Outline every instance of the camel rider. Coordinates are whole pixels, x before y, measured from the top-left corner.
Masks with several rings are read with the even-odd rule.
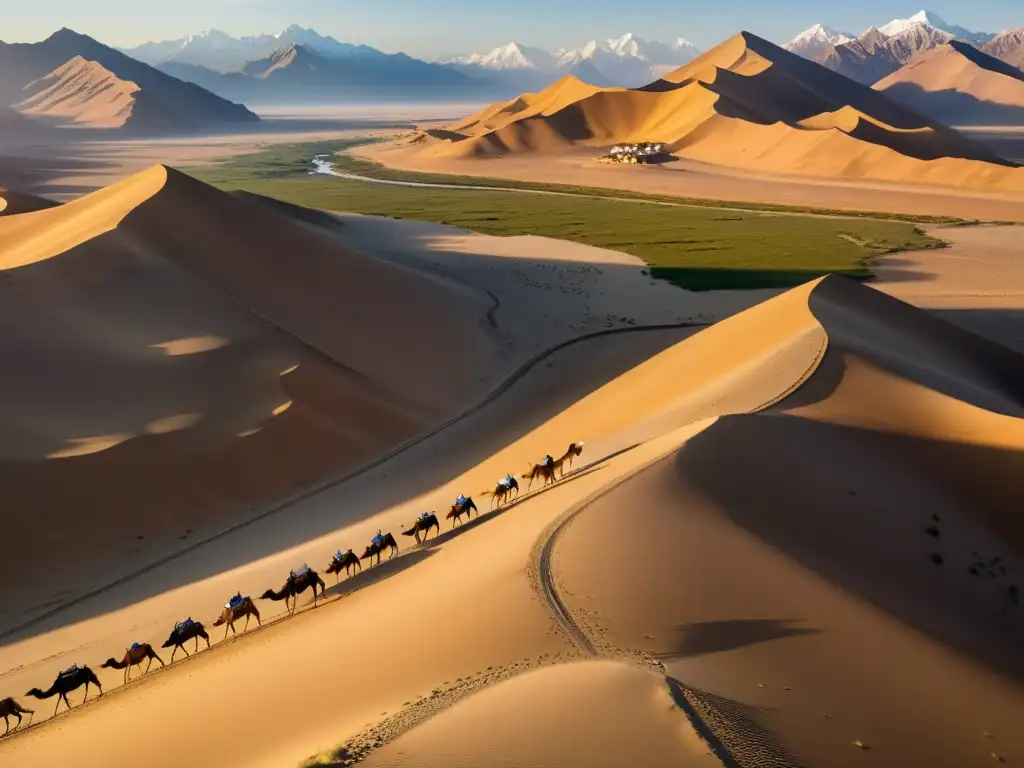
[[[420,522],[424,522],[430,517],[431,513],[429,512],[424,511],[419,514],[419,518],[418,518]]]
[[[456,498],[455,505],[456,503],[456,507],[460,509],[465,506],[468,500],[464,495],[460,493]]]
[[[511,488],[515,484],[515,480],[514,475],[510,473],[504,478],[505,482],[504,484],[507,488]]]
[[[243,600],[242,596],[239,591],[235,596],[230,599],[226,604],[225,607],[230,608],[237,608],[242,604]]]
[[[346,553],[343,553],[340,549],[338,550],[337,550],[334,556],[335,560],[341,562],[344,558]]]
[[[498,485],[506,490],[510,488],[511,482],[510,476],[506,476],[498,480]]]
[[[373,537],[371,541],[375,546],[380,547],[383,545],[384,539],[381,528],[380,530],[379,528],[377,534]]]
[[[542,461],[541,466],[545,467],[549,467],[553,463],[553,459],[551,455],[546,455]]]

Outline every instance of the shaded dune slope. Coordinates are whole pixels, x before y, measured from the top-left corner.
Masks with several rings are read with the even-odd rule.
[[[449,373],[463,359],[486,365],[493,349],[484,327],[488,300],[346,249],[326,230],[206,186],[174,170],[159,166],[117,185],[59,207],[0,218],[0,348],[8,362],[0,389],[0,474],[9,506],[2,525],[4,583],[13,589],[21,570],[59,550],[55,579],[79,562],[102,563],[105,556],[126,558],[251,513],[253,506],[294,493],[316,478],[359,464],[447,415],[476,382],[459,381]],[[406,371],[418,370],[417,387],[409,389]]]
[[[1024,72],[965,43],[952,41],[916,57],[898,71],[876,83],[873,88],[898,101],[944,122],[957,125],[990,124],[1024,125]]]
[[[614,142],[664,141],[674,154],[702,161],[766,171],[1024,190],[1024,174],[987,148],[865,86],[744,32],[643,89],[596,89],[567,77],[540,94],[530,94],[486,109],[450,127],[450,134],[420,141],[424,151],[448,157],[490,156],[529,151],[558,151],[574,146],[605,146]]]
[[[668,458],[593,504],[567,532],[555,555],[559,587],[598,647],[639,649],[664,661],[669,674],[708,694],[702,704],[740,764],[860,765],[864,758],[850,740],[863,739],[880,765],[973,765],[1024,753],[1024,740],[1013,722],[1024,703],[1024,610],[1017,591],[1024,583],[1024,527],[1018,478],[1024,470],[1024,358],[860,284],[829,276],[805,294],[807,310],[827,336],[827,352],[803,385],[766,411],[722,416]],[[608,579],[609,560],[592,553],[617,551],[624,540],[643,541],[642,556],[620,558]]]

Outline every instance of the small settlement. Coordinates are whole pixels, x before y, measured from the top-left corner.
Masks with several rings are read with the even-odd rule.
[[[613,146],[605,156],[598,159],[602,162],[613,163],[644,164],[663,160],[666,155],[663,144],[659,143],[639,142],[641,143],[619,145]]]

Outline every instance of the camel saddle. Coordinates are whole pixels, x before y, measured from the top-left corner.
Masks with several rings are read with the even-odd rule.
[[[302,568],[290,570],[290,580],[296,581],[306,576],[311,570],[308,564],[303,564]]]
[[[58,677],[70,676],[75,674],[79,671],[80,667],[76,664],[72,664],[71,666],[61,672]]]
[[[137,642],[133,642],[129,649],[131,651],[133,651],[141,647],[141,644]]]
[[[176,622],[175,627],[175,631],[179,631],[188,628],[194,624],[193,618],[189,617],[184,620],[179,622]]]
[[[236,595],[231,598],[225,605],[225,607],[231,609],[235,609],[240,607],[245,603],[245,598],[240,595]]]

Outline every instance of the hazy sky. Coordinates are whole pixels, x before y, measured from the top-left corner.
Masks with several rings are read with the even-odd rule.
[[[590,39],[615,36],[631,31],[646,39],[665,40],[683,36],[705,50],[743,28],[779,43],[817,22],[858,34],[870,26],[915,13],[920,7],[879,0],[859,0],[853,3],[824,3],[819,0],[522,0],[510,3],[481,0],[4,0],[2,38],[8,42],[40,40],[63,25],[111,44],[125,46],[149,40],[170,39],[214,27],[234,35],[276,32],[294,22],[348,42],[366,43],[390,52],[400,50],[423,58],[488,49],[512,40],[547,49],[578,46]],[[927,6],[948,22],[975,30],[994,31],[1024,25],[1024,0],[936,0]]]

